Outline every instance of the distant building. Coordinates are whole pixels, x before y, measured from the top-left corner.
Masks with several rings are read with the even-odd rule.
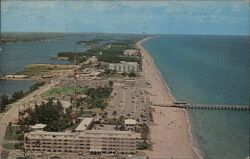
[[[93,118],[83,118],[83,119],[80,123],[75,130],[77,132],[85,131],[86,130],[90,128],[93,123]]]
[[[51,153],[56,153],[54,154],[63,153],[67,153],[90,154],[133,154],[137,153],[137,144],[141,134],[128,131],[124,131],[90,130],[86,130],[82,132],[52,132],[38,131],[26,133],[24,136],[24,148],[27,153],[44,153],[42,154]]]
[[[130,49],[128,50],[124,50],[124,55],[129,56],[138,56],[140,54],[139,50],[134,49]]]
[[[32,126],[31,125],[31,129],[34,131],[42,131],[46,126],[46,124],[36,124]]]
[[[137,123],[136,120],[132,119],[126,119],[125,121],[124,119],[125,129],[126,130],[130,130],[134,131],[136,128]]]
[[[122,61],[119,63],[109,63],[108,68],[108,69],[112,70],[116,70],[116,71],[121,73],[122,72],[128,72],[126,73],[133,72],[138,72],[139,70],[139,64],[136,62],[128,62]]]
[[[87,60],[89,64],[89,62],[94,63],[98,61],[98,60],[96,56],[92,56]]]

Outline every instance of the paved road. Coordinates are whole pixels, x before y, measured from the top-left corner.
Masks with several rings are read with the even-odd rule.
[[[6,129],[7,126],[9,122],[14,122],[18,117],[18,112],[19,108],[20,110],[24,109],[28,106],[33,106],[36,104],[34,103],[39,103],[43,100],[41,96],[41,94],[47,91],[51,88],[59,84],[61,80],[68,76],[70,72],[65,74],[61,77],[60,78],[51,80],[48,84],[46,84],[33,92],[30,94],[21,99],[16,102],[9,105],[10,108],[7,112],[0,114],[0,145],[2,145],[4,141],[4,136]],[[2,146],[0,146],[0,150],[2,150]]]
[[[2,150],[2,145],[4,140],[4,136],[6,129],[7,124],[1,123],[0,124],[0,150]]]

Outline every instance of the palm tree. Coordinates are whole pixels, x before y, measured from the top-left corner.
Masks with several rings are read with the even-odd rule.
[[[112,116],[113,114],[114,118],[116,118],[117,112],[118,111],[113,111]]]
[[[129,119],[131,115],[130,114],[129,112],[127,115]]]

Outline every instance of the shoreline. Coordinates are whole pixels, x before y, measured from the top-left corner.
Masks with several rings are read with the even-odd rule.
[[[143,58],[148,58],[148,60],[146,59],[147,62],[150,67],[150,64],[153,68],[152,69],[157,72],[160,83],[164,85],[164,87],[166,95],[170,97],[171,98],[167,101],[171,102],[176,101],[176,100],[171,93],[171,89],[168,87],[167,82],[168,81],[165,81],[161,73],[156,66],[154,62],[154,60],[145,48],[143,48],[142,44],[146,41],[152,38],[153,37],[147,37],[137,42],[136,45],[141,51]],[[193,138],[193,135],[191,131],[191,125],[189,115],[187,111],[183,109],[183,113],[179,113],[185,118],[183,118],[186,126],[185,132],[185,136],[184,136],[188,141],[186,144],[192,148],[190,150],[186,150],[182,152],[179,152],[184,154],[187,151],[192,151],[190,152],[189,153],[189,157],[187,158],[193,157],[191,158],[203,159],[203,158],[200,151],[196,146],[195,142]],[[180,157],[178,156],[172,156],[172,152],[171,154],[171,157]],[[157,114],[153,112],[153,117]],[[144,73],[144,78],[148,80],[145,76],[145,74]],[[158,93],[159,97],[161,95],[163,95]],[[180,146],[181,145],[176,145],[176,147]],[[143,73],[147,72],[148,71],[144,71]],[[154,144],[153,146],[153,151],[154,149]],[[145,61],[143,64],[145,65]],[[148,154],[151,154],[149,153],[145,152]],[[170,108],[165,108],[168,109]],[[151,129],[152,131],[152,126]],[[153,38],[155,38],[154,36]],[[168,111],[167,109],[166,111]],[[154,142],[153,140],[152,142]],[[163,155],[165,155],[164,153]],[[167,143],[166,144],[167,146]]]

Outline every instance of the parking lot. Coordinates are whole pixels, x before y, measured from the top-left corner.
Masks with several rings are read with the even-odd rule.
[[[108,118],[114,118],[114,117],[118,118],[122,116],[126,118],[131,118],[137,120],[140,124],[145,123],[147,123],[148,119],[149,105],[149,101],[146,91],[145,93],[146,82],[143,80],[137,80],[133,81],[128,81],[118,82],[114,83],[113,88],[112,96],[111,105],[108,109]],[[115,111],[116,113],[113,112]]]

